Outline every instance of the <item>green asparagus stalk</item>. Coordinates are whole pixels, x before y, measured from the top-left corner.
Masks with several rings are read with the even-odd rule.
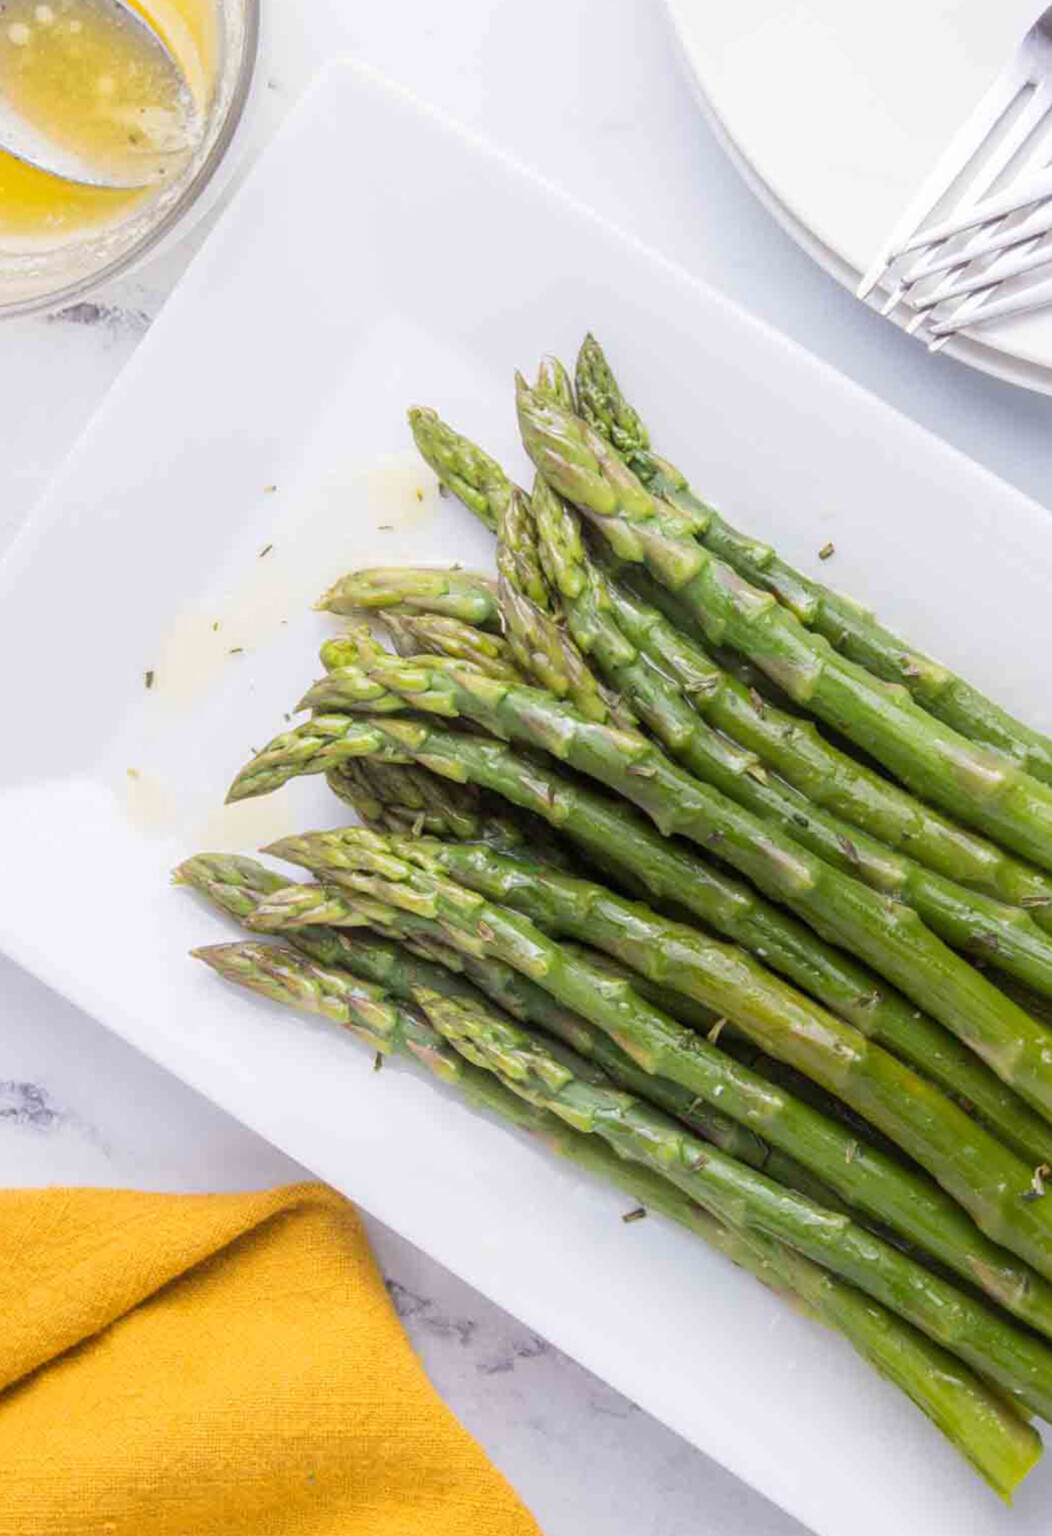
[[[748,691],[721,674],[701,651],[654,610],[620,592],[589,561],[581,539],[577,514],[543,485],[533,497],[536,528],[549,577],[560,594],[572,634],[585,654],[594,656],[608,682],[633,698],[643,719],[679,762],[829,865],[914,908],[932,931],[955,949],[977,954],[1047,995],[1052,995],[1052,941],[1023,909],[1007,907],[924,867],[763,771],[784,768],[786,758],[806,755],[793,739],[810,744],[812,758],[838,755],[779,711],[749,698]],[[707,728],[710,722],[733,737],[743,749],[759,748],[760,773],[728,764],[724,738]],[[738,708],[711,713],[713,696],[733,700]],[[860,767],[845,757],[846,775],[863,776]]]
[[[348,970],[357,978],[385,988],[397,1002],[412,1002],[421,987],[477,1005],[484,995],[516,1017],[532,1023],[576,1049],[628,1088],[654,1102],[725,1152],[833,1209],[842,1204],[829,1186],[748,1129],[673,1082],[649,1078],[610,1038],[558,1004],[549,994],[503,963],[462,954],[441,942],[441,928],[382,904],[365,902],[360,910],[362,925],[380,925],[397,935],[397,943],[357,928],[353,935],[344,928],[298,924],[284,932],[288,941],[321,966]],[[254,860],[219,854],[201,854],[186,861],[175,871],[174,882],[192,887],[222,911],[249,925],[262,900],[293,885]],[[406,942],[420,945],[423,938],[427,953],[422,957],[407,949]],[[354,920],[342,901],[340,916],[345,924]]]
[[[1026,1321],[1052,1327],[1052,1291],[1033,1270],[1021,1268],[1002,1250],[984,1240],[961,1210],[936,1184],[911,1166],[904,1169],[900,1152],[865,1122],[824,1124],[835,1101],[790,1069],[755,1050],[746,1060],[741,1041],[731,1054],[744,1070],[736,1070],[722,1059],[731,1025],[709,1013],[710,1032],[722,1048],[703,1071],[695,1062],[690,1087],[646,1071],[607,1034],[563,1006],[544,989],[490,954],[478,954],[460,934],[451,938],[441,924],[352,890],[292,884],[261,898],[245,920],[256,931],[283,936],[323,963],[340,963],[404,996],[390,970],[356,962],[363,923],[405,945],[420,945],[425,959],[458,973],[512,1016],[533,1024],[603,1068],[613,1081],[657,1105],[729,1154],[830,1209],[854,1209],[862,1223],[931,1263],[931,1231],[939,1228],[947,1241],[954,1229],[966,1250],[979,1240],[986,1266],[1000,1261],[995,1299],[1022,1288],[1028,1298]],[[635,995],[661,1006],[668,994],[584,946],[562,945],[563,950],[578,961],[581,975],[623,1008],[632,1007]],[[317,938],[301,945],[300,935],[321,933],[346,948],[319,952]],[[682,1032],[684,1050],[692,1049],[690,1032]],[[353,940],[340,932],[343,925],[357,930]],[[712,1047],[700,1043],[693,1047],[712,1057]],[[774,1138],[768,1142],[755,1133],[756,1125]],[[970,1280],[972,1265],[955,1267]],[[803,1084],[803,1105],[792,1102]],[[789,1154],[788,1147],[802,1152],[804,1162]]]
[[[417,761],[436,773],[483,786],[542,817],[596,861],[612,860],[657,901],[676,904],[756,955],[957,1098],[1034,1166],[1045,1161],[1049,1144],[1048,1126],[963,1044],[841,950],[824,944],[811,930],[740,882],[695,855],[685,844],[662,837],[628,807],[558,775],[538,760],[523,760],[502,742],[454,734],[426,722],[377,717],[375,725],[344,715],[344,730],[348,739],[360,732],[369,745],[384,736],[377,753]],[[313,735],[312,725],[305,725],[303,738],[284,749],[281,737],[243,770],[229,793],[232,800],[268,792],[296,773],[321,770],[332,748],[332,737]]]
[[[748,666],[743,670],[735,654],[702,645],[688,615],[680,609],[675,598],[642,568],[616,563],[605,547],[592,553],[608,576],[617,576],[611,585],[616,620],[629,638],[654,658],[660,649],[662,664],[690,694],[695,706],[713,726],[751,748],[784,779],[817,804],[839,815],[937,873],[1007,905],[1024,909],[1044,931],[1052,932],[1052,877],[1010,854],[992,842],[926,805],[862,762],[830,744],[807,719],[787,709],[757,686],[762,676]],[[649,623],[656,609],[664,619],[660,626]]]
[[[569,867],[568,852],[542,819],[528,809],[514,811],[501,796],[480,791],[475,786],[432,773],[412,760],[392,761],[391,751],[372,757],[348,758],[326,772],[327,781],[335,794],[353,807],[365,825],[379,831],[448,837],[463,841],[480,841],[509,854],[536,859],[557,867]]]
[[[911,788],[1045,868],[1052,869],[1052,787],[1030,777],[1000,753],[971,742],[926,713],[905,691],[878,681],[863,668],[839,656],[823,637],[813,634],[771,594],[754,587],[698,541],[706,524],[702,514],[683,510],[653,496],[603,438],[545,394],[534,391],[518,379],[519,420],[527,450],[550,485],[581,509],[622,560],[643,564],[681,599],[713,643],[729,643],[753,660],[793,698],[862,747]]]
[[[442,926],[370,898],[354,900],[350,893],[326,893],[321,887],[291,885],[262,899],[244,921],[255,931],[282,935],[321,963],[341,964],[361,977],[387,987],[400,1000],[412,1002],[420,985],[477,1003],[482,996],[573,1048],[604,1071],[611,1080],[655,1104],[725,1152],[832,1209],[848,1209],[850,1201],[813,1170],[818,1154],[806,1165],[764,1139],[734,1114],[734,1104],[725,1114],[717,1102],[726,1085],[719,1083],[707,1096],[643,1069],[616,1041],[501,961],[449,946]],[[787,1122],[794,1110],[788,1094],[763,1093],[761,1074],[750,1069],[741,1079],[737,1097],[751,1098],[753,1122],[768,1123],[783,1100]],[[834,1167],[842,1160],[860,1166],[837,1182],[846,1187],[881,1178],[879,1165],[871,1172],[858,1137],[833,1136]],[[592,962],[592,975],[611,994],[632,995],[632,982],[623,974],[619,977]],[[945,1197],[931,1185],[937,1203],[945,1204],[969,1231],[971,1226]],[[425,944],[415,958],[402,947],[406,942],[418,944],[422,936]],[[824,1131],[814,1111],[815,1119],[814,1144],[821,1142]],[[395,943],[362,930],[363,924],[395,939]],[[449,984],[448,970],[463,980],[460,986]],[[353,938],[334,925],[349,925],[356,930]],[[1052,1329],[1052,1293],[1050,1289],[1049,1324]]]
[[[572,701],[587,717],[623,725],[633,724],[633,715],[624,701],[604,690],[591,673],[570,637],[560,625],[535,548],[529,536],[529,508],[523,492],[510,481],[498,463],[468,438],[456,433],[431,410],[416,407],[407,414],[419,450],[446,486],[498,536],[499,600],[509,646],[520,670],[559,697]],[[572,402],[572,390],[564,369],[548,379],[556,397]]]
[[[522,675],[515,662],[508,642],[501,637],[442,614],[402,614],[382,609],[377,616],[389,633],[396,652],[403,657],[430,654],[466,661],[491,676],[513,679]]]
[[[326,592],[316,605],[319,610],[355,616],[364,610],[382,609],[411,616],[425,613],[450,617],[499,634],[502,628],[495,586],[490,579],[454,567],[450,569],[377,567],[350,572]]]
[[[268,851],[335,884],[443,923],[452,943],[511,964],[613,1038],[648,1071],[680,1083],[746,1123],[762,1125],[764,1136],[822,1175],[843,1194],[838,1178],[849,1180],[857,1204],[910,1236],[916,1209],[882,1161],[879,1188],[866,1193],[870,1162],[856,1182],[857,1155],[846,1155],[843,1129],[782,1098],[772,1118],[747,1096],[758,1084],[762,1103],[770,1104],[771,1087],[744,1069],[634,993],[610,995],[578,953],[560,946],[549,934],[566,934],[612,953],[649,978],[687,993],[724,1014],[769,1054],[787,1061],[843,1099],[913,1156],[973,1218],[981,1230],[1048,1276],[1052,1271],[1052,1207],[1022,1197],[1032,1189],[1032,1171],[909,1069],[767,973],[741,952],[610,893],[600,886],[502,860],[479,848],[390,839],[350,828],[281,840]],[[339,893],[305,886],[264,899],[253,921],[273,923],[278,910],[300,922],[315,921],[320,902],[326,921],[339,923]],[[975,1283],[990,1289],[988,1263],[999,1249],[986,1244],[983,1261],[973,1268],[963,1233],[978,1236],[966,1220],[946,1243],[930,1231],[924,1245],[951,1266],[967,1263]],[[1016,1266],[1014,1284],[996,1283],[997,1298],[1007,1305],[1029,1307],[1032,1273]]]
[[[676,1083],[647,1075],[614,1041],[579,1016],[560,1006],[548,993],[502,963],[461,955],[442,941],[442,929],[382,904],[366,900],[353,909],[342,899],[329,905],[343,926],[282,921],[281,930],[287,940],[320,965],[346,969],[360,979],[385,988],[396,1001],[412,1003],[420,987],[443,993],[476,1006],[486,997],[569,1044],[626,1087],[657,1104],[700,1135],[733,1156],[835,1209],[842,1204],[829,1185],[745,1126]],[[188,885],[247,926],[277,932],[273,921],[256,921],[264,902],[301,889],[252,860],[203,853],[187,861],[175,871],[175,883]],[[416,944],[424,953],[408,950],[406,941]],[[380,928],[389,938],[364,929]]]
[[[353,806],[364,823],[376,829],[418,835],[425,831],[430,835],[468,841],[484,838],[486,822],[477,791],[471,787],[440,779],[415,765],[404,765],[376,762],[367,758],[348,759],[329,772],[327,779],[335,794]]]
[[[861,1355],[902,1388],[1007,1502],[1041,1455],[1040,1439],[998,1393],[945,1351],[883,1307],[772,1238],[720,1224],[662,1174],[621,1159],[597,1137],[585,1135],[504,1087],[494,1075],[468,1062],[443,1042],[420,1012],[401,1009],[406,1048],[475,1107],[532,1136],[575,1165],[625,1191],[631,1199],[685,1227],[764,1281],[800,1297],[819,1319],[843,1333]],[[223,978],[293,1007],[311,1007],[353,1030],[358,1022],[357,987],[338,973],[325,973],[289,953],[274,961],[265,945],[228,945],[196,952]],[[348,997],[342,1017],[335,1016],[342,989]]]
[[[515,1095],[486,1070],[473,1066],[435,1032],[416,1006],[398,1009],[402,1030],[387,1030],[387,1047],[425,1063],[442,1082],[458,1088],[469,1103],[532,1135],[550,1149],[624,1191],[648,1208],[696,1233],[773,1288],[779,1288],[780,1276],[769,1260],[767,1244],[756,1244],[722,1225],[657,1175],[622,1161],[602,1144],[569,1128],[566,1123]],[[370,1048],[376,1049],[373,1018],[361,1012],[362,978],[352,978],[341,969],[256,942],[205,947],[193,952],[225,980],[261,993],[276,1002],[322,1014],[358,1036],[364,1023]],[[365,988],[366,1000],[382,1007],[379,988]],[[345,1006],[344,1017],[338,1017],[341,1000]]]
[[[651,454],[648,434],[636,412],[627,405],[595,337],[587,336],[578,358],[577,379],[581,415],[612,444],[653,494],[685,507],[704,522],[700,537],[711,552],[734,568],[744,579],[776,596],[802,623],[824,637],[848,659],[884,680],[903,684],[922,707],[964,737],[1002,751],[1033,777],[1052,785],[1052,739],[1021,722],[965,680],[918,651],[884,627],[865,609],[791,567],[772,549],[733,529],[715,510],[695,497],[680,470]]]
[[[585,662],[572,639],[557,621],[532,537],[532,522],[525,496],[514,486],[499,511],[497,561],[499,576],[498,592],[509,644],[520,673],[551,691],[555,696],[572,702],[588,718],[629,726],[635,722],[631,711],[620,699],[603,688]]]
[[[536,1025],[591,1059],[601,1038],[593,1026],[561,1006],[549,994],[507,964],[450,947],[439,924],[367,898],[345,892],[332,908],[333,921],[353,926],[355,918],[429,960],[468,978],[477,988],[513,1016]],[[563,945],[601,973],[631,986],[647,1000],[703,1036],[712,1033],[722,1047],[764,1079],[848,1127],[854,1144],[869,1144],[899,1159],[899,1148],[840,1101],[788,1066],[771,1058],[734,1033],[734,1027],[705,1005],[629,971],[610,957],[585,946]],[[266,882],[254,896],[251,880],[247,894],[241,866],[254,861],[231,861],[220,855],[202,855],[183,866],[176,877],[195,887],[217,904],[252,924],[262,896],[281,891],[288,893],[277,908],[264,912],[256,924],[262,931],[279,932],[299,946],[305,933],[312,939],[306,951],[322,963],[343,964],[361,974],[353,956],[360,951],[360,936],[353,941],[338,927],[302,927],[301,901],[325,899],[315,886],[291,895],[292,882],[277,881],[270,871],[254,865]],[[667,1084],[677,1098],[661,1100],[645,1088],[638,1071],[631,1084],[633,1090],[653,1099],[724,1150],[805,1193],[814,1195],[815,1176],[784,1156],[692,1094]],[[627,1059],[622,1051],[615,1059],[608,1054],[602,1063],[612,1076],[627,1084],[623,1073]],[[389,975],[368,971],[365,978],[394,987]],[[857,1147],[844,1143],[845,1163],[856,1161]],[[836,1198],[825,1184],[821,1203],[831,1204]],[[329,947],[319,951],[319,935]],[[237,904],[231,909],[231,888]]]
[[[423,712],[465,716],[505,737],[539,747],[610,787],[648,814],[665,836],[681,835],[703,847],[717,846],[719,854],[773,898],[795,910],[822,937],[853,951],[953,1032],[1042,1115],[1052,1119],[1052,1069],[1046,1032],[930,931],[912,908],[876,894],[857,880],[825,864],[770,823],[763,821],[673,763],[646,737],[591,721],[545,692],[490,680],[450,662],[440,672],[426,656],[413,663],[379,661],[368,667],[339,669],[309,691],[303,706],[324,710],[343,708],[390,711],[392,691]]]
[[[575,1129],[598,1135],[622,1157],[659,1172],[727,1225],[758,1231],[793,1248],[873,1296],[1036,1413],[1052,1415],[1052,1348],[1003,1318],[1000,1313],[928,1271],[905,1254],[854,1224],[844,1213],[832,1213],[698,1140],[664,1113],[595,1076],[575,1052],[547,1047],[542,1039],[522,1027],[440,995],[421,993],[417,1001],[435,1029],[473,1062],[488,1067],[501,1081],[531,1102],[551,1109]]]
[[[698,1034],[719,1043],[720,1048],[773,1084],[826,1116],[840,1121],[849,1128],[855,1141],[870,1144],[898,1161],[904,1159],[901,1150],[888,1138],[844,1103],[795,1069],[761,1051],[726,1018],[692,998],[640,975],[604,952],[563,939],[562,947],[571,953],[581,955],[591,964],[629,984],[641,997]],[[463,968],[470,974],[471,958],[461,956]],[[513,1006],[502,1003],[516,1018],[521,1016]],[[585,872],[570,870],[580,876]]]
[[[496,534],[500,512],[513,488],[500,465],[470,440],[450,432],[433,411],[427,408],[413,408],[408,413],[408,419],[417,449],[442,483]]]
[[[279,948],[255,942],[204,947],[192,952],[224,978],[274,1000],[318,1014],[342,1025],[372,1050],[410,1057],[424,1063],[440,1081],[458,1087],[473,1104],[538,1135],[548,1145],[553,1138],[562,1150],[565,1123],[553,1121],[538,1108],[522,1113],[505,1102],[507,1092],[486,1071],[471,1065],[429,1026],[426,1016],[413,1003],[377,983],[330,964]],[[628,1184],[613,1180],[634,1195],[646,1194],[648,1204],[679,1221],[683,1207],[678,1200],[666,1202],[660,1185],[633,1180]],[[485,1000],[469,986],[464,992],[431,990],[421,977],[413,990],[434,999],[444,995],[446,1001],[478,1012],[485,1009]],[[609,1177],[606,1157],[587,1161],[592,1170]],[[576,1134],[569,1131],[566,1147],[576,1148]],[[704,1224],[704,1235],[709,1236],[711,1219]],[[497,1015],[490,1013],[493,1024],[500,1024]],[[735,1246],[736,1262],[742,1256]],[[693,1222],[682,1222],[696,1231]],[[722,1252],[730,1246],[720,1242]]]
[[[535,609],[551,616],[555,611],[551,592],[540,561],[528,499],[520,488],[511,486],[507,495],[502,498],[497,514],[497,565],[500,581],[506,584],[511,593],[524,599]],[[436,433],[450,431],[437,417],[433,425]],[[533,636],[528,635],[528,646],[534,645]],[[502,591],[501,606],[507,624]]]

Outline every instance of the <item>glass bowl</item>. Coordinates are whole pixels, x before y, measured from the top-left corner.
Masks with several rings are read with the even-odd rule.
[[[176,179],[118,222],[88,230],[50,248],[0,249],[0,318],[62,308],[79,300],[99,285],[128,270],[158,248],[177,228],[184,226],[191,210],[203,211],[202,194],[210,187],[241,119],[250,91],[258,48],[261,0],[214,0],[218,37],[215,81],[200,143]]]

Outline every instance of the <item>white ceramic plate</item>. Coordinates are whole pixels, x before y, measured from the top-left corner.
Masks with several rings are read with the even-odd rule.
[[[167,879],[175,861],[204,846],[252,848],[279,832],[342,819],[316,779],[223,813],[222,792],[251,749],[266,741],[315,669],[314,650],[327,627],[308,602],[344,568],[374,559],[488,562],[490,541],[455,504],[441,500],[411,450],[403,412],[411,401],[431,402],[525,475],[512,412],[511,373],[550,348],[571,356],[588,325],[600,335],[668,453],[688,466],[698,484],[811,570],[831,537],[838,555],[822,572],[878,601],[893,620],[1045,724],[1051,530],[1041,510],[680,271],[364,69],[340,64],[324,76],[239,194],[0,569],[0,627],[8,726],[0,767],[0,944],[35,973],[442,1261],[825,1536],[1048,1536],[1052,1471],[1034,1477],[1010,1518],[924,1420],[841,1344],[660,1220],[623,1226],[625,1201],[584,1181],[397,1065],[374,1076],[370,1056],[336,1032],[223,987],[185,951],[232,932]]]
[[[912,0],[884,0],[877,11],[832,0],[752,0],[742,5],[710,5],[701,0],[665,0],[685,61],[705,109],[739,170],[773,215],[823,267],[853,291],[925,176],[996,74],[1006,64],[1041,7],[1038,0],[944,0],[919,6]],[[1052,307],[1033,314],[976,328],[947,346],[947,353],[1010,382],[1052,394]]]

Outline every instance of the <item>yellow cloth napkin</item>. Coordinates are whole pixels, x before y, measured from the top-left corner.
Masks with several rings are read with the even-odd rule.
[[[53,1190],[0,1193],[0,1536],[397,1536],[539,1536],[538,1526],[430,1387],[396,1319],[353,1207],[325,1186],[304,1185],[255,1195],[176,1197],[123,1192]]]

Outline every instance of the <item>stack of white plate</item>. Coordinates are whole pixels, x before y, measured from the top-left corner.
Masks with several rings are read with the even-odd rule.
[[[878,8],[845,5],[842,0],[751,0],[741,5],[711,5],[702,0],[665,0],[702,102],[733,159],[760,199],[815,260],[853,290],[935,160],[1010,57],[1040,8],[1036,0],[942,0],[883,0]],[[1052,394],[1052,307],[1024,317],[1004,320],[963,334],[945,349],[953,356],[1009,381]]]

